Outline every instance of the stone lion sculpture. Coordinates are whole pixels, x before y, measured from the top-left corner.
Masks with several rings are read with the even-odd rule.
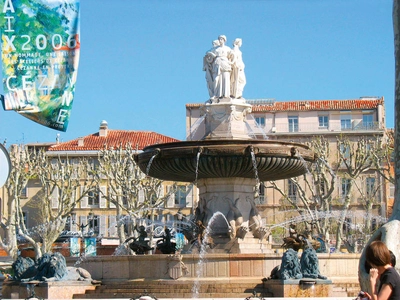
[[[304,250],[303,251],[303,252],[300,259],[300,263],[302,275],[305,278],[323,279],[327,279],[327,277],[321,275],[319,271],[319,265],[318,258],[316,252],[313,248],[308,248]]]
[[[67,267],[65,258],[61,253],[55,252],[57,253],[47,253],[38,259],[37,263],[31,258],[18,257],[12,266],[14,273],[14,280],[25,282],[34,280],[43,281],[76,280],[83,281],[89,281],[94,284],[99,282],[92,279],[90,273],[86,270],[82,268]]]
[[[276,273],[274,277],[279,277],[277,278],[285,280],[292,279],[300,279],[303,277],[299,261],[297,254],[297,252],[292,249],[288,249],[283,255],[281,264],[279,270],[275,270]]]
[[[27,258],[21,257],[20,256],[13,262],[12,267],[14,275],[13,279],[19,281],[24,279],[36,277],[37,271],[36,265],[34,260],[28,257]]]

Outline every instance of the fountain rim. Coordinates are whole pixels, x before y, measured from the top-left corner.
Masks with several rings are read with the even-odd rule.
[[[184,147],[189,147],[194,148],[204,146],[227,146],[232,145],[242,146],[247,144],[256,146],[257,145],[264,146],[271,145],[291,147],[297,147],[307,151],[313,152],[309,146],[300,143],[285,141],[268,140],[254,139],[219,139],[217,140],[207,140],[185,141],[174,142],[155,144],[144,147],[141,153],[147,152],[152,150],[159,149],[165,150],[166,149],[175,149],[179,146]]]
[[[299,143],[284,141],[253,139],[238,139],[220,140],[208,140],[186,141],[174,142],[155,144],[144,147],[142,151],[136,155],[136,163],[146,156],[151,156],[157,153],[164,155],[168,153],[175,154],[177,150],[183,155],[185,153],[191,156],[195,153],[202,153],[202,155],[214,156],[217,155],[225,156],[240,155],[253,151],[256,157],[300,157],[304,160],[312,163],[316,161],[318,157],[317,155],[309,146]],[[225,152],[230,147],[236,150]],[[290,153],[292,149],[296,149],[296,153]],[[275,151],[270,150],[279,149]]]

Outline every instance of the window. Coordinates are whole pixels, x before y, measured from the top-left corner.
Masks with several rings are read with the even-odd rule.
[[[290,200],[295,201],[296,201],[297,197],[297,193],[298,189],[296,184],[295,184],[293,180],[289,179],[288,182],[288,196]]]
[[[342,198],[346,196],[349,192],[350,184],[350,179],[348,179],[342,178],[341,181],[341,194]]]
[[[259,195],[258,200],[256,204],[264,204],[265,202],[265,187],[263,183],[261,183],[259,187]]]
[[[327,115],[323,115],[318,117],[319,121],[319,128],[322,128],[327,129],[329,125],[329,117]]]
[[[27,198],[28,196],[28,188],[25,186],[21,191],[21,198]]]
[[[389,188],[389,194],[391,198],[394,198],[395,194],[395,185],[392,183],[390,183]]]
[[[375,191],[375,178],[373,177],[367,177],[365,182],[366,186],[366,195],[369,197],[373,196]]]
[[[100,231],[99,230],[100,226],[99,225],[99,216],[95,215],[89,215],[88,221],[88,231],[92,232],[97,235],[98,235]]]
[[[289,132],[298,132],[298,126],[299,122],[298,120],[298,116],[289,116],[288,118]]]
[[[122,190],[122,204],[124,207],[128,207],[129,197],[128,192],[124,190],[123,192]]]
[[[174,205],[177,206],[185,206],[186,202],[186,186],[184,185],[178,185],[176,190],[175,195]]]
[[[373,118],[373,114],[364,114],[363,117],[363,121],[362,119],[363,125],[363,129],[373,129],[374,125]]]
[[[263,117],[255,117],[255,120],[258,125],[258,126],[263,127],[265,127],[265,118]]]
[[[341,117],[341,129],[343,130],[350,129],[352,128],[351,123],[351,115],[349,114],[342,114]]]
[[[346,144],[340,144],[339,149],[340,147],[340,152],[344,159],[349,159],[350,157],[350,146]]]
[[[71,215],[67,217],[67,220],[65,226],[65,230],[68,231],[73,231],[73,232],[77,231],[76,215],[75,213],[71,213]]]
[[[95,206],[98,207],[99,205],[99,193],[96,191],[90,191],[88,194],[88,206],[91,207]]]

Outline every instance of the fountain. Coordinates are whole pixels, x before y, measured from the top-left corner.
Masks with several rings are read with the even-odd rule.
[[[268,230],[263,223],[255,205],[260,181],[278,180],[299,176],[307,172],[308,166],[316,160],[315,154],[306,146],[302,144],[253,138],[248,131],[247,118],[251,116],[252,105],[248,104],[242,95],[245,79],[240,49],[241,39],[236,39],[233,50],[225,45],[226,37],[220,35],[218,45],[206,53],[204,64],[210,97],[203,107],[205,134],[200,140],[158,144],[147,147],[136,158],[138,165],[147,175],[169,181],[194,182],[199,190],[199,200],[195,217],[207,227],[211,218],[217,211],[226,218],[219,218],[213,222],[211,234],[215,244],[213,252],[232,253],[264,253],[269,251],[265,239],[268,235]],[[251,239],[259,240],[250,251],[248,245],[252,243]],[[245,244],[239,240],[246,240]]]
[[[248,132],[247,120],[253,107],[246,102],[241,93],[236,95],[231,89],[243,91],[244,64],[241,60],[241,53],[234,43],[234,51],[225,46],[226,36],[219,36],[219,45],[207,52],[204,61],[210,98],[202,108],[205,128],[205,133],[201,140],[151,145],[145,148],[137,157],[137,162],[142,171],[150,176],[169,181],[194,182],[199,190],[199,200],[195,215],[196,220],[205,226],[213,242],[212,252],[233,253],[268,253],[266,238],[268,234],[255,205],[260,181],[278,180],[299,176],[307,172],[309,165],[315,161],[315,155],[307,146],[295,143],[254,139],[254,134]],[[283,296],[293,295],[293,285],[296,293],[300,290],[308,290],[318,282],[327,279],[318,273],[312,277],[312,281],[307,280],[307,276],[300,273],[294,282],[291,277],[281,279],[287,282],[278,282],[282,286],[291,286],[275,292],[274,296]],[[330,282],[320,282],[318,295],[327,294],[326,286]],[[314,249],[314,253],[306,256],[314,258],[313,264],[318,263]],[[257,239],[259,244],[252,244],[250,239]],[[206,250],[202,246],[201,258]],[[195,287],[200,284],[196,280]],[[225,76],[232,72],[231,77]],[[202,273],[200,266],[198,271]],[[309,251],[305,250],[303,255]]]

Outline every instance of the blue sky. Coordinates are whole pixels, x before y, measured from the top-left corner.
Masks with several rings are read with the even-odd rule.
[[[53,142],[59,132],[61,141],[66,141],[97,132],[102,120],[107,120],[110,129],[137,130],[153,131],[179,139],[185,140],[185,103],[204,103],[208,96],[202,64],[203,55],[211,46],[211,42],[221,34],[227,35],[227,45],[231,46],[234,39],[240,37],[243,41],[242,51],[247,81],[244,91],[244,99],[274,98],[278,101],[340,99],[354,99],[363,96],[384,96],[387,116],[386,127],[394,127],[394,56],[391,0],[233,0],[227,1],[117,0],[81,0],[81,53],[75,97],[68,130],[64,133],[39,125],[11,111],[0,110],[0,142],[7,138],[7,145],[14,143]]]

